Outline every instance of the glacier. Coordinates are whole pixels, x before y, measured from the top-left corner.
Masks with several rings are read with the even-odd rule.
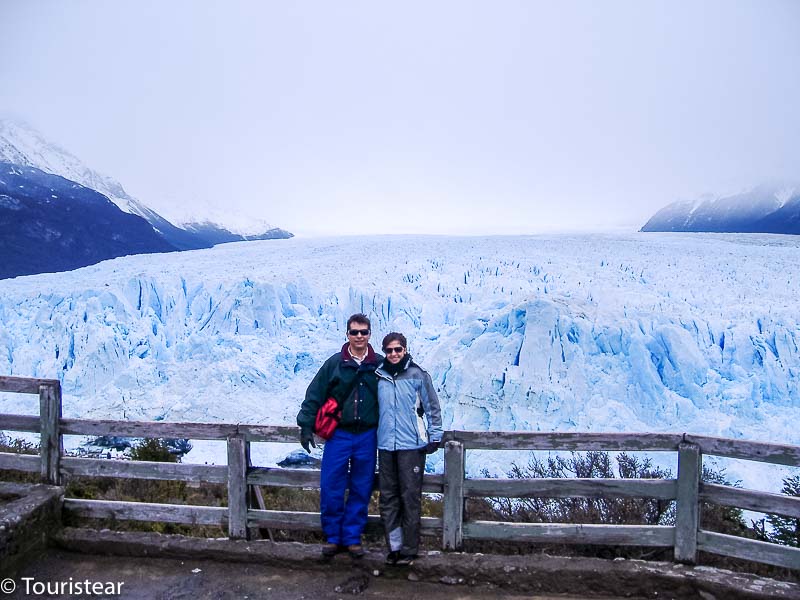
[[[373,346],[390,330],[406,333],[411,354],[430,372],[442,400],[445,429],[553,431],[684,432],[800,445],[800,329],[799,323],[800,238],[780,235],[632,233],[500,237],[366,236],[237,243],[174,254],[122,257],[70,272],[29,276],[0,281],[0,374],[60,379],[63,385],[65,417],[279,424],[293,424],[306,387],[323,361],[344,343],[347,316],[364,311],[373,321]],[[0,413],[37,413],[36,398],[1,394]],[[195,445],[198,456],[225,462],[221,444]],[[259,450],[262,460],[276,462],[292,447]],[[778,489],[781,481],[765,476],[768,489]]]

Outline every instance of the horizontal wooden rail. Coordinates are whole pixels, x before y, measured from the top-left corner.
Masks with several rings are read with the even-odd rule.
[[[210,525],[227,526],[228,516],[228,509],[224,507],[215,507],[134,502],[108,501],[76,499],[66,498],[64,502],[64,509],[67,513],[85,518],[164,522],[198,525]]]
[[[320,512],[281,511],[271,510],[261,510],[249,509],[247,513],[247,526],[280,529],[310,530],[315,531],[320,530]],[[431,517],[421,517],[421,534],[426,535],[437,536],[441,535],[442,519]],[[382,522],[379,515],[368,515],[368,533],[375,533],[383,531]]]
[[[0,470],[13,470],[18,471],[39,473],[41,469],[41,457],[38,455],[30,455],[14,453],[0,453]]]
[[[248,442],[297,443],[299,439],[299,428],[288,426],[266,426],[235,424],[159,422],[145,421],[124,421],[72,419],[61,419],[61,430],[63,434],[82,435],[105,435],[125,437],[160,438],[184,438],[210,440],[224,440],[235,435],[243,435]]]
[[[240,424],[238,426],[238,432],[245,437],[246,441],[255,442],[287,443],[298,444],[300,429],[294,426],[267,426]]]
[[[519,523],[484,521],[468,521],[463,524],[463,535],[465,539],[489,539],[526,542],[547,543],[615,545],[666,547],[674,546],[674,527],[666,526],[613,525],[577,524],[527,523]]]
[[[464,479],[464,496],[469,497],[545,498],[569,498],[573,497],[592,498],[652,498],[666,500],[676,499],[676,480],[620,479],[586,478],[582,479],[536,478],[532,479],[488,479]]]
[[[62,473],[73,476],[92,477],[105,477],[196,482],[227,483],[227,467],[223,466],[141,461],[118,460],[65,457],[61,461],[61,469]]]
[[[700,483],[700,499],[709,502],[716,504],[746,509],[766,513],[783,515],[789,517],[800,518],[800,498],[781,494],[777,494],[737,488],[726,485]]]
[[[698,546],[699,550],[746,560],[751,560],[759,562],[792,569],[800,569],[800,548],[796,548],[707,531],[701,530],[698,533]]]
[[[39,417],[11,414],[0,414],[0,430],[5,430],[29,432],[40,432],[41,428],[41,422]]]
[[[584,451],[589,450],[616,451],[676,451],[678,446],[683,440],[683,434],[629,433],[593,433],[492,431],[487,432],[467,431],[447,431],[444,436],[444,441],[457,441],[462,443],[465,449],[530,450]]]
[[[776,444],[702,436],[690,435],[685,435],[687,443],[697,444],[701,449],[703,454],[757,461],[792,466],[800,466],[800,446]]]
[[[320,471],[316,469],[289,469],[270,467],[252,467],[247,470],[247,484],[279,487],[320,489]],[[423,478],[423,491],[429,493],[443,493],[443,475],[425,474]],[[377,476],[376,478],[375,489],[377,489]]]
[[[194,525],[217,525],[223,527],[227,526],[227,508],[189,505],[177,505],[150,503],[88,500],[67,498],[64,502],[64,510],[73,515],[85,518],[167,522]],[[318,512],[281,511],[267,510],[247,510],[247,527],[260,527],[281,529],[320,530],[320,516]],[[440,535],[442,526],[441,519],[430,517],[422,517],[421,530],[424,535]],[[382,531],[381,520],[379,515],[369,515],[368,523],[372,532]]]
[[[248,469],[247,474],[247,485],[253,485],[270,486],[296,488],[320,488],[320,471],[315,469],[288,469],[269,467],[253,467]]]
[[[47,379],[28,378],[0,376],[0,392],[23,393],[39,395],[40,390],[40,386],[51,386],[53,387],[60,386],[59,380]]]
[[[181,439],[225,440],[229,437],[237,434],[237,424],[192,423],[135,421],[92,420],[79,419],[61,419],[61,433],[67,435],[100,435],[126,437]]]

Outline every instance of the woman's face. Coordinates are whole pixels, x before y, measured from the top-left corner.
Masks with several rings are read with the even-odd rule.
[[[391,342],[383,349],[387,360],[392,364],[396,364],[400,362],[405,355],[406,351],[402,346],[399,341],[395,340]]]

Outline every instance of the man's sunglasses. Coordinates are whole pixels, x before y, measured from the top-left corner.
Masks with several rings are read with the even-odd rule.
[[[360,335],[363,336],[368,336],[370,333],[370,329],[350,329],[348,332],[349,335],[354,336]]]
[[[400,354],[405,350],[404,348],[400,347],[389,347],[384,349],[384,352],[388,355],[395,353]]]

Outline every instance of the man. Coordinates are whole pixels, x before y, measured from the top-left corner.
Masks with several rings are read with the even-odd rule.
[[[325,559],[345,550],[354,558],[362,557],[364,552],[361,542],[361,535],[366,524],[376,462],[378,412],[376,367],[384,359],[370,346],[371,326],[369,318],[358,312],[347,320],[347,341],[339,352],[327,359],[310,384],[297,417],[297,423],[301,429],[300,439],[302,447],[308,452],[314,446],[313,427],[318,409],[331,396],[337,399],[342,409],[341,419],[332,437],[325,443],[321,468],[321,486],[320,507],[322,528],[327,540],[322,552]]]

